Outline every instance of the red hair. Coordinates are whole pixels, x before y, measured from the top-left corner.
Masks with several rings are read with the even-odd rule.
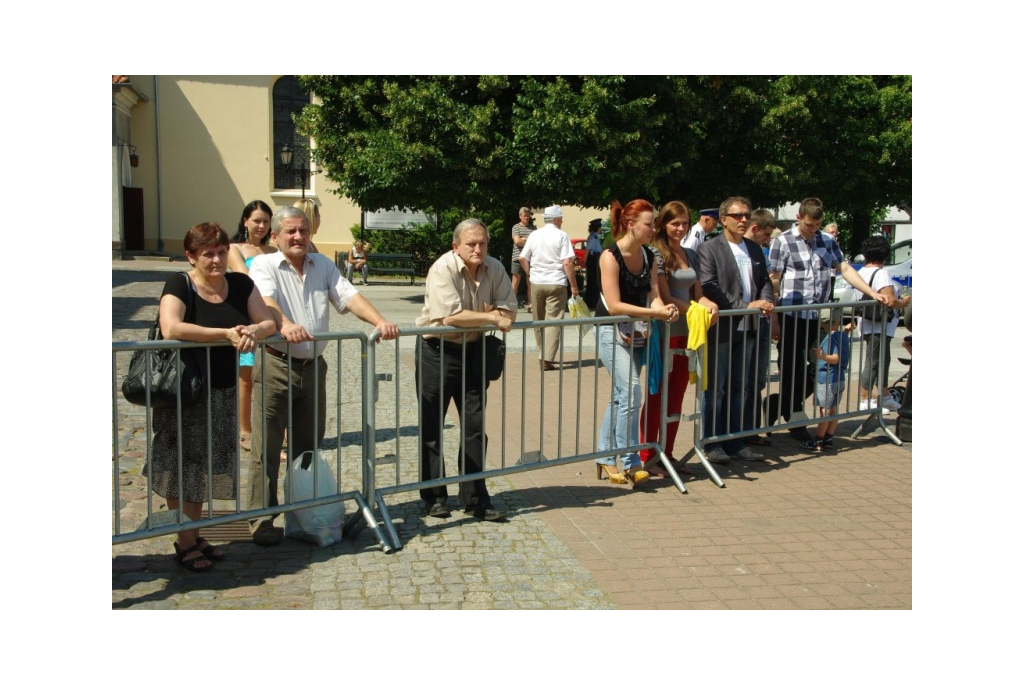
[[[611,209],[611,215],[612,233],[614,238],[618,239],[626,233],[628,223],[637,221],[641,213],[646,212],[654,213],[654,207],[649,201],[641,199],[634,199],[624,207],[616,200],[612,202]]]

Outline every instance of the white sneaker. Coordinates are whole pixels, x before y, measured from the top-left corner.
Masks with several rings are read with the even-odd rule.
[[[877,399],[872,398],[870,401],[866,400],[861,400],[859,407],[861,411],[868,410],[876,410],[878,407]],[[881,411],[882,415],[887,415],[891,412],[886,406],[885,400],[883,398],[883,405]]]
[[[887,395],[882,398],[882,404],[883,408],[888,409],[893,411],[897,411],[901,408],[901,404],[893,397],[891,395]]]

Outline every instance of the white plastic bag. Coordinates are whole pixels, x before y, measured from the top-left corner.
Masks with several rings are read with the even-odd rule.
[[[592,314],[589,308],[585,302],[581,297],[575,296],[577,297],[570,297],[567,303],[570,317],[575,319],[580,318],[591,318]]]
[[[345,516],[344,506],[342,502],[332,503],[285,512],[284,519],[284,535],[325,547],[342,540],[342,528]],[[312,468],[312,451],[306,451],[291,461],[285,479],[285,502],[290,503],[314,499],[314,473]],[[318,452],[316,463],[316,496],[325,497],[337,494],[338,488],[332,467],[325,458],[322,452]]]

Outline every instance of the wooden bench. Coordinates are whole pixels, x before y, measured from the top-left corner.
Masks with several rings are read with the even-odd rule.
[[[407,274],[410,278],[410,285],[414,285],[415,271],[415,264],[412,254],[390,253],[371,253],[366,256],[369,273],[388,274]],[[335,252],[335,262],[341,273],[346,274],[348,251]]]

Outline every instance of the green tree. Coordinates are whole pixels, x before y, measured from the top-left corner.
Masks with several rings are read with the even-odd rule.
[[[849,245],[857,247],[870,232],[876,211],[887,206],[911,206],[912,139],[911,135],[912,87],[911,76],[786,76],[775,82],[772,106],[765,117],[763,140],[775,142],[775,154],[786,175],[781,187],[787,191],[785,200],[798,201],[809,194],[820,197],[828,209],[845,216],[849,222]]]
[[[912,82],[910,76],[638,76],[490,76],[376,77],[308,76],[301,79],[320,101],[307,107],[297,121],[300,130],[316,139],[318,160],[343,195],[366,208],[400,206],[466,215],[488,211],[502,218],[502,230],[515,223],[517,207],[557,203],[605,207],[614,199],[647,198],[657,203],[680,197],[695,207],[714,206],[729,194],[745,194],[758,206],[775,206],[811,195],[821,196],[830,210],[850,217],[853,242],[867,234],[873,210],[894,204],[910,207]]]

